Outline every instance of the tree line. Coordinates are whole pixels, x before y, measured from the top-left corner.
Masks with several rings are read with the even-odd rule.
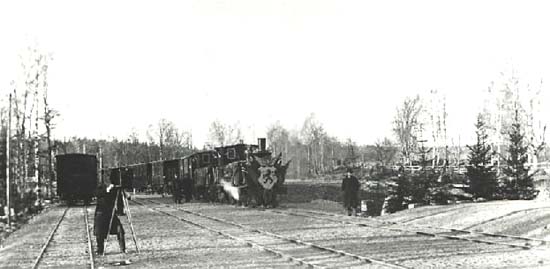
[[[401,169],[397,175],[382,175],[381,177],[391,178],[394,183],[389,189],[389,211],[397,211],[412,203],[445,203],[455,195],[457,190],[452,188],[453,183],[461,183],[466,192],[464,196],[470,195],[474,199],[488,200],[499,199],[533,199],[539,194],[535,187],[536,179],[547,179],[546,173],[536,166],[538,162],[548,161],[548,149],[545,139],[546,126],[541,112],[542,104],[542,85],[534,87],[521,82],[516,73],[503,73],[499,81],[491,83],[487,90],[482,109],[478,114],[475,123],[475,142],[465,148],[459,146],[449,145],[446,128],[447,118],[445,98],[437,98],[437,91],[431,91],[432,98],[424,98],[430,100],[441,100],[437,102],[423,102],[421,96],[408,97],[397,110],[394,122],[394,132],[400,147],[400,164],[405,165],[416,164],[420,166],[420,172],[414,173]],[[462,166],[466,169],[465,175],[456,175],[450,167]]]
[[[275,154],[281,153],[284,159],[292,161],[287,173],[287,178],[322,178],[335,172],[344,166],[361,168],[420,165],[422,170],[421,176],[415,179],[411,176],[397,184],[397,189],[406,190],[399,197],[410,202],[430,202],[449,180],[449,166],[463,166],[467,168],[467,177],[464,181],[475,196],[490,199],[497,197],[527,198],[533,195],[532,179],[535,172],[525,164],[546,160],[548,149],[544,141],[545,127],[540,111],[542,86],[533,87],[522,83],[513,71],[490,85],[484,94],[484,106],[476,122],[476,142],[471,145],[462,145],[447,133],[449,122],[446,96],[435,89],[426,94],[407,97],[396,108],[393,123],[393,137],[381,137],[372,145],[359,145],[351,139],[342,140],[328,133],[314,113],[307,116],[299,129],[286,129],[281,122],[273,122],[266,130],[269,149]],[[61,115],[49,103],[48,69],[53,57],[37,48],[30,46],[20,58],[19,76],[13,80],[7,94],[1,96],[0,117],[2,124],[1,134],[2,160],[0,170],[3,179],[9,175],[13,197],[22,201],[29,190],[39,189],[42,197],[55,197],[55,182],[54,155],[78,152],[96,154],[101,157],[103,167],[112,167],[181,157],[200,150],[241,142],[243,135],[238,123],[228,124],[217,120],[211,123],[207,143],[201,147],[194,144],[191,130],[183,130],[167,119],[161,119],[144,131],[146,139],[141,140],[139,130],[132,130],[128,137],[101,139],[74,137],[67,140],[53,139],[56,127],[55,122]],[[0,181],[0,202],[6,203],[6,180]],[[428,172],[430,168],[438,167],[438,173]],[[6,158],[10,165],[10,171],[6,170]]]

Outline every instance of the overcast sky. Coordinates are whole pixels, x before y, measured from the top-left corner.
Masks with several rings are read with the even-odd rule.
[[[40,48],[53,54],[49,76],[50,103],[61,113],[56,132],[56,137],[83,136],[91,137],[126,136],[133,127],[144,134],[148,125],[166,117],[182,129],[192,129],[195,144],[200,147],[207,137],[209,124],[216,119],[226,123],[239,123],[248,143],[264,136],[268,126],[278,120],[288,129],[299,128],[310,113],[314,113],[329,133],[343,140],[350,138],[362,145],[391,135],[391,124],[396,108],[405,97],[435,89],[447,95],[449,114],[449,131],[455,138],[460,134],[464,140],[473,135],[473,123],[481,103],[473,97],[483,91],[506,70],[515,69],[523,81],[537,82],[544,78],[545,93],[550,75],[550,8],[546,1],[367,1],[320,0],[302,1],[221,0],[212,1],[1,1],[0,6],[0,89],[5,96],[15,75],[19,56],[29,44],[36,42]]]

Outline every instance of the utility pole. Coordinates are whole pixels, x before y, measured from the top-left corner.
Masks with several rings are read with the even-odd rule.
[[[7,223],[8,227],[11,227],[11,219],[10,212],[11,214],[10,195],[10,147],[11,131],[10,133],[11,125],[11,100],[12,96],[10,92],[9,97],[9,103],[8,122],[6,142],[6,204],[7,208],[6,212],[7,218]]]

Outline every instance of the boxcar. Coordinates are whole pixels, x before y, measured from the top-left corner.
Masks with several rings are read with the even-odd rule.
[[[163,194],[164,190],[164,180],[163,165],[163,161],[156,161],[151,163],[152,168],[151,173],[151,186],[152,190],[154,193]]]
[[[141,163],[143,164],[138,164],[130,166],[129,167],[132,171],[132,188],[136,189],[138,191],[144,191],[151,185],[151,181],[152,169],[151,163]]]
[[[165,192],[169,194],[173,194],[174,189],[177,182],[181,180],[180,165],[180,161],[182,160],[176,159],[172,160],[167,160],[163,162],[163,173]]]
[[[81,154],[65,154],[56,156],[57,189],[57,193],[61,200],[64,200],[70,203],[78,201],[83,201],[88,204],[94,196],[98,181],[97,160],[95,155]]]

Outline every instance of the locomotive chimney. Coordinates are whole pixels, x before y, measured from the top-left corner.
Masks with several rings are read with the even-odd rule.
[[[264,151],[266,150],[266,138],[258,138],[258,142],[259,150],[263,152]]]

